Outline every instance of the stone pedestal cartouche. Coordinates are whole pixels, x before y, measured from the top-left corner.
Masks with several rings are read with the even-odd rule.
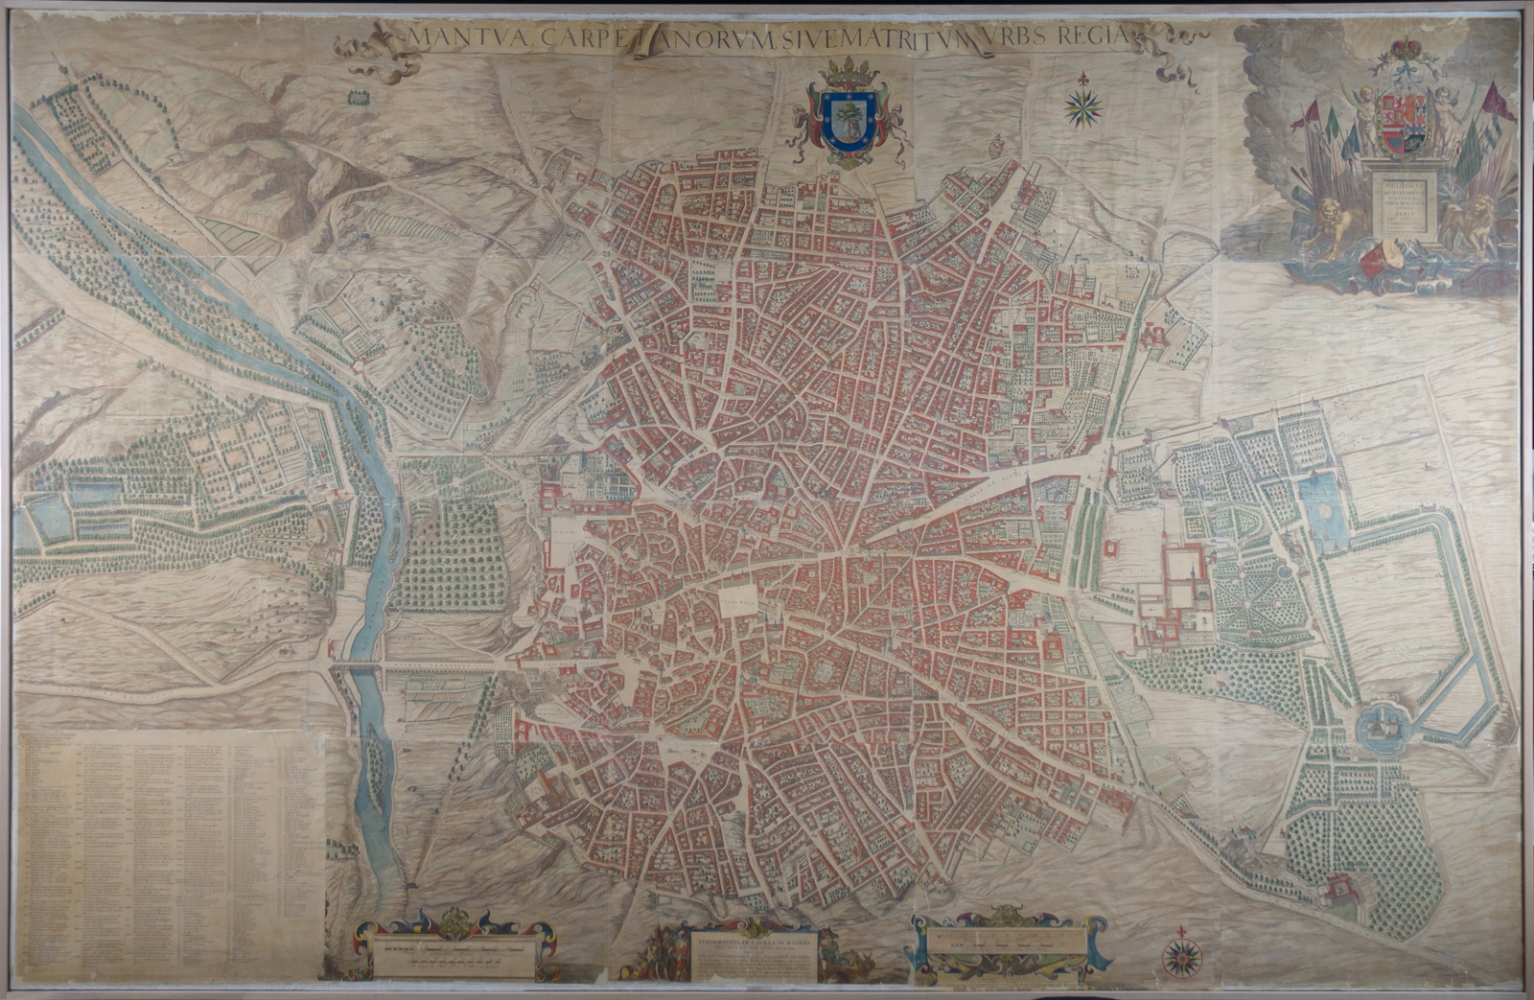
[[[1447,163],[1444,159],[1422,158],[1406,161],[1384,158],[1363,158],[1360,163],[1372,174],[1371,235],[1375,237],[1414,240],[1432,248],[1439,245],[1437,183],[1439,169]]]

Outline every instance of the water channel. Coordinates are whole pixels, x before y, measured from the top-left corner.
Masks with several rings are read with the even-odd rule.
[[[344,435],[381,501],[384,527],[368,578],[363,623],[347,654],[350,660],[369,660],[384,623],[384,605],[403,554],[399,496],[383,462],[368,412],[348,388],[290,344],[275,327],[252,310],[234,290],[184,250],[115,208],[85,179],[25,108],[12,102],[13,136],[31,163],[60,199],[124,270],[140,297],[188,340],[235,363],[278,378],[300,381],[334,404],[337,429]],[[221,298],[214,298],[193,286],[193,292],[226,309],[255,328],[294,363],[292,369],[254,358],[189,324],[159,297],[115,235],[75,198],[71,186],[85,197],[96,211],[123,227],[142,250],[174,257],[180,267],[215,289]],[[403,875],[389,837],[393,751],[384,729],[382,696],[372,669],[352,669],[362,704],[359,723],[362,753],[356,805],[368,858],[384,900],[403,887]],[[357,414],[358,421],[347,419],[348,406]]]

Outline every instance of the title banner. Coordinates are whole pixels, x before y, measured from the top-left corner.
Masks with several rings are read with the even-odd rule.
[[[944,22],[712,22],[560,21],[427,19],[378,21],[372,40],[396,52],[475,54],[489,53],[629,55],[640,59],[671,55],[794,56],[899,53],[910,57],[977,56],[988,58],[1001,53],[1115,51],[1161,54],[1155,44],[1187,44],[1208,32],[1180,30],[1166,22],[1136,22],[1119,20]],[[358,51],[365,43],[361,39],[350,43]],[[347,45],[337,38],[338,51]]]

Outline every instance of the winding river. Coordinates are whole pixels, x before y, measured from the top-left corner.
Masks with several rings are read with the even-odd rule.
[[[382,458],[368,413],[349,389],[296,348],[270,323],[253,311],[234,290],[184,250],[112,206],[74,166],[25,108],[12,102],[13,138],[64,204],[107,251],[114,253],[139,295],[185,338],[241,366],[283,379],[303,383],[335,406],[336,423],[381,500],[384,525],[380,543],[369,570],[363,622],[347,654],[350,660],[368,661],[384,623],[383,607],[403,555],[400,500]],[[370,864],[378,881],[381,902],[403,888],[403,874],[388,835],[394,755],[383,725],[383,699],[373,670],[352,669],[361,700],[362,764],[355,803]],[[293,363],[289,368],[256,358],[213,337],[185,321],[156,294],[117,236],[74,196],[78,190],[96,211],[121,226],[141,251],[173,256],[181,267],[216,290],[222,298],[214,298],[194,287],[192,291],[227,309],[259,331]],[[346,417],[348,405],[359,417],[356,423]]]

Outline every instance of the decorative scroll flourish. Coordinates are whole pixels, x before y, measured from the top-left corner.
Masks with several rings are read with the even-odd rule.
[[[1174,45],[1191,46],[1195,40],[1211,37],[1208,29],[1196,32],[1178,29],[1169,22],[1161,21],[1125,22],[1123,27],[1134,47],[1133,52],[1137,55],[1148,55],[1162,60],[1162,65],[1155,70],[1157,79],[1165,84],[1184,80],[1190,87],[1195,86],[1192,69],[1173,52],[1162,49],[1158,40],[1163,36],[1169,48]]]
[[[384,935],[430,934],[451,942],[459,942],[478,936],[535,935],[539,937],[535,967],[535,981],[552,983],[560,980],[560,968],[545,964],[545,956],[552,957],[557,951],[557,936],[553,927],[545,922],[535,922],[522,931],[517,921],[493,922],[488,911],[475,923],[461,907],[454,906],[445,911],[439,921],[428,916],[424,908],[420,909],[416,921],[391,921],[386,929],[377,921],[364,921],[354,929],[352,946],[354,954],[365,955],[366,963],[364,967],[341,970],[327,957],[325,974],[320,978],[371,981],[374,976],[371,938]]]
[[[911,921],[918,935],[917,949],[903,949],[914,970],[915,985],[922,987],[936,986],[940,974],[957,975],[962,982],[984,975],[1017,976],[1041,976],[1052,981],[1067,973],[1075,973],[1079,985],[1085,986],[1093,971],[1105,971],[1113,960],[1102,957],[1096,946],[1096,935],[1109,929],[1107,919],[1093,915],[1082,920],[1061,919],[1050,913],[1026,916],[1015,906],[1001,905],[989,917],[973,912],[963,914],[952,920],[934,923],[924,916],[914,916]],[[988,927],[1064,929],[1086,927],[1086,950],[1084,954],[945,954],[928,952],[928,929],[938,927]]]
[[[338,57],[350,62],[369,62],[373,65],[348,67],[351,74],[378,77],[383,84],[390,86],[397,85],[403,78],[419,74],[422,63],[422,53],[407,47],[405,41],[398,34],[384,27],[381,21],[375,21],[373,33],[365,40],[354,39],[343,43],[339,35],[334,38],[333,49]]]

